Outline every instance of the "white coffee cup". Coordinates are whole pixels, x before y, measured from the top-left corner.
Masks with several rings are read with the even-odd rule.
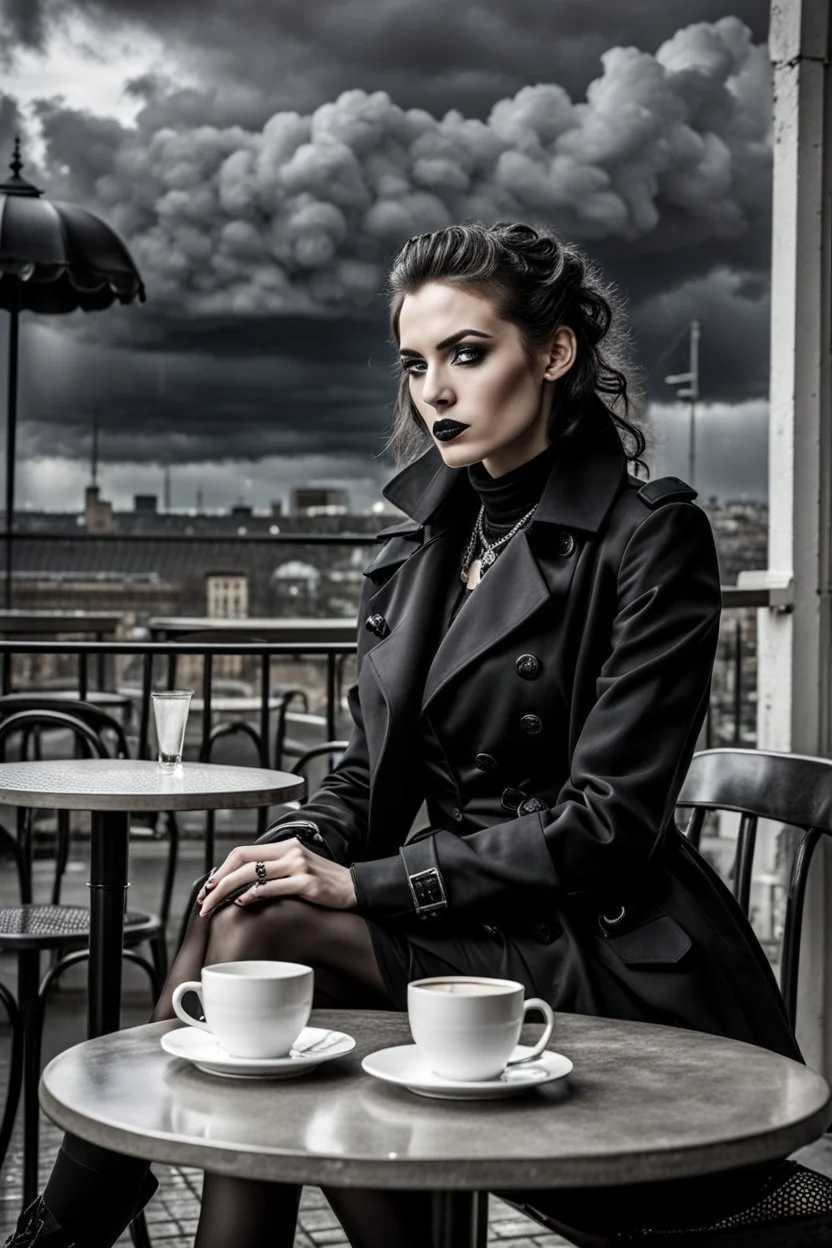
[[[539,1056],[549,1043],[554,1025],[554,1012],[545,1001],[536,998],[524,1000],[524,985],[515,981],[485,977],[448,975],[417,980],[408,984],[408,1015],[413,1040],[435,1074],[458,1081],[481,1081],[497,1078],[506,1067],[530,1061]],[[546,1021],[544,1032],[532,1050],[520,1059],[508,1060],[517,1044],[526,1015],[534,1009],[542,1013]]]
[[[174,988],[172,1003],[176,1015],[187,1024],[210,1032],[230,1056],[245,1058],[273,1058],[286,1056],[308,1020],[312,1008],[314,977],[312,968],[298,963],[263,960],[252,960],[216,964],[203,968],[200,981],[187,981]],[[182,998],[189,991],[199,996],[205,1021],[196,1018],[183,1009]]]

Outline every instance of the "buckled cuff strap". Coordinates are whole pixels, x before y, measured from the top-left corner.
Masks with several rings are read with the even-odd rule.
[[[441,872],[436,865],[421,865],[419,858],[424,863],[427,851],[435,863],[432,838],[428,840],[402,846],[399,851],[404,864],[415,913],[421,917],[433,916],[448,908],[448,900]]]

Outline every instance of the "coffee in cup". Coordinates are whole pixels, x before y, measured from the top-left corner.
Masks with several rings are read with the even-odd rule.
[[[172,1003],[175,1013],[184,1023],[210,1032],[230,1056],[245,1058],[276,1058],[286,1056],[308,1020],[311,1011],[314,987],[313,968],[298,963],[263,960],[252,960],[216,964],[203,968],[200,981],[187,981],[174,988]],[[186,1012],[181,999],[188,992],[194,992],[199,998],[204,1016],[203,1021]]]
[[[413,1040],[435,1074],[458,1081],[483,1081],[495,1078],[508,1066],[530,1061],[539,1056],[550,1042],[554,1024],[554,1014],[547,1002],[536,998],[524,1000],[525,987],[517,981],[473,976],[441,976],[413,981],[408,986],[408,1015]],[[519,1059],[509,1060],[517,1044],[526,1015],[535,1010],[543,1014],[546,1023],[543,1034],[530,1052]]]

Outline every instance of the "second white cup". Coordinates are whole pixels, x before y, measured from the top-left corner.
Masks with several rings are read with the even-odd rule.
[[[507,1066],[530,1061],[539,1056],[550,1042],[554,1024],[554,1014],[547,1002],[536,998],[524,1000],[524,987],[520,982],[484,977],[442,976],[413,981],[408,986],[408,1017],[414,1041],[436,1075],[459,1081],[484,1081],[498,1077]],[[510,1060],[526,1016],[531,1011],[539,1011],[545,1018],[544,1032],[532,1050],[522,1058]]]
[[[218,963],[202,969],[200,981],[186,981],[175,988],[171,1002],[176,1015],[187,1024],[211,1032],[229,1055],[244,1058],[274,1058],[286,1056],[308,1020],[312,1006],[315,976],[312,968],[298,963],[262,960]],[[205,1022],[184,1011],[181,999],[189,991],[200,998]]]

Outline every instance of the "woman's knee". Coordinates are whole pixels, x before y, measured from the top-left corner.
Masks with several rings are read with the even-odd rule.
[[[304,961],[314,941],[315,929],[321,926],[323,916],[326,912],[305,902],[288,898],[282,900],[250,904],[244,907],[231,904],[212,915],[209,951],[212,960],[243,960],[259,958],[274,958],[291,961]]]

